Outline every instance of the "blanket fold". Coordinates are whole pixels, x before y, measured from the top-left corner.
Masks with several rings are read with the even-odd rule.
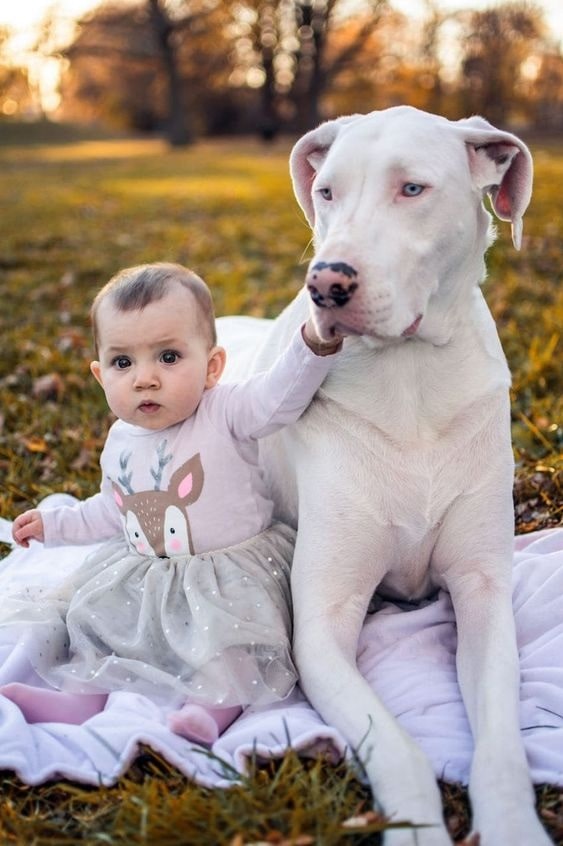
[[[84,784],[112,784],[130,767],[142,744],[154,749],[189,778],[209,788],[231,785],[235,773],[243,773],[251,756],[280,757],[289,746],[303,755],[328,754],[335,761],[351,753],[337,729],[326,725],[297,688],[287,700],[274,706],[247,709],[213,746],[213,755],[169,731],[166,723],[167,707],[138,694],[116,691],[109,696],[105,709],[80,725],[53,723],[28,724],[16,704],[0,696],[0,769],[12,770],[29,785],[63,777]],[[432,762],[436,775],[448,781],[467,784],[473,743],[455,675],[456,628],[449,595],[441,591],[434,602],[406,611],[388,602],[366,618],[357,651],[360,671],[406,730],[420,743]],[[534,782],[563,785],[563,529],[554,529],[516,537],[514,551],[514,602],[521,667],[521,726]],[[0,589],[3,596],[28,586],[51,587],[72,572],[95,547],[65,547],[46,549],[34,542],[29,549],[14,548],[0,563]],[[0,628],[0,684],[19,682],[44,686],[31,667],[30,655],[40,646],[6,628]],[[10,543],[10,522],[0,518],[0,540]],[[64,495],[52,495],[40,507],[47,507],[73,499]]]

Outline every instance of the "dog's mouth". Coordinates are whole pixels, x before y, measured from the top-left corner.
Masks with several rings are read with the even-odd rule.
[[[406,339],[414,337],[417,333],[423,319],[423,314],[419,313],[413,321],[401,332],[399,336],[384,334],[367,327],[363,330],[340,321],[334,322],[323,328],[323,340],[330,341],[337,335],[361,337],[361,336],[370,337],[378,341],[388,342],[402,338]]]
[[[423,317],[423,314],[418,314],[414,321],[401,333],[402,337],[408,338],[414,336],[417,332]]]
[[[333,339],[336,335],[355,336],[360,336],[364,333],[343,323],[337,322],[328,327],[328,337],[324,339],[328,341]]]

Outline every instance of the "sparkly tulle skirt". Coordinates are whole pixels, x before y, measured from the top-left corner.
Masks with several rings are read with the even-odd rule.
[[[131,690],[158,699],[184,699],[215,707],[272,703],[288,695],[297,680],[291,656],[291,609],[289,573],[295,538],[294,530],[280,523],[275,525],[239,545],[200,554],[173,558],[142,557],[131,552],[123,540],[109,541],[91,555],[60,588],[42,596],[15,596],[2,602],[0,625],[16,626],[34,647],[32,659],[35,671],[52,686],[69,692],[86,693]],[[51,560],[56,556],[56,548],[44,551]]]

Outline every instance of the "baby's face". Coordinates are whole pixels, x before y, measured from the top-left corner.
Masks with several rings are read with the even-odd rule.
[[[177,284],[163,298],[139,310],[119,311],[108,298],[100,304],[97,316],[100,361],[91,364],[92,372],[104,389],[109,407],[117,417],[129,423],[153,430],[159,430],[183,421],[195,412],[206,387],[212,386],[208,380],[209,345],[202,327],[195,299],[190,291]]]

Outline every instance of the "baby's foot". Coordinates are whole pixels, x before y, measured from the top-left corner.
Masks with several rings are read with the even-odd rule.
[[[107,699],[107,694],[72,694],[54,690],[45,689],[19,683],[11,683],[0,687],[0,694],[17,705],[24,715],[28,723],[47,722],[57,722],[73,724],[80,724],[103,710]]]
[[[173,732],[190,740],[205,745],[212,745],[226,727],[232,723],[239,715],[242,709],[238,707],[219,709],[212,709],[188,702],[179,710],[171,713],[168,717],[168,725]]]

